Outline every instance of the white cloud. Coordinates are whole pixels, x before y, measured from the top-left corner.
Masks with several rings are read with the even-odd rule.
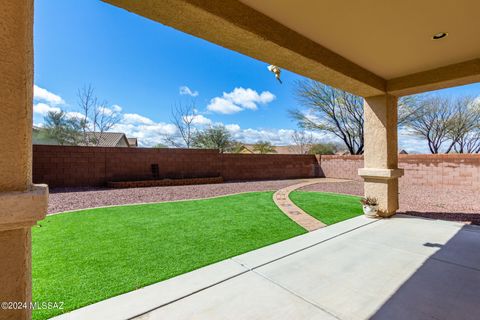
[[[142,116],[138,114],[124,114],[121,122],[125,124],[143,124],[150,125],[154,124],[154,121],[146,117]]]
[[[54,106],[58,105],[63,104],[65,103],[63,99],[59,96],[53,93],[52,93],[45,89],[37,86],[38,85],[34,85],[34,100],[46,102],[47,103]]]
[[[227,100],[223,98],[217,97],[216,97],[211,100],[209,105],[207,107],[208,110],[219,113],[226,114],[231,114],[239,112],[243,110],[242,108]]]
[[[400,128],[398,134],[399,146],[398,151],[403,149],[409,153],[430,153],[426,140],[420,138],[413,135],[411,131],[405,128]]]
[[[473,106],[480,107],[480,95],[477,96],[477,97],[473,99],[473,103],[472,101]]]
[[[116,112],[120,112],[122,111],[122,107],[116,104],[112,105],[111,109]]]
[[[45,103],[37,103],[33,105],[33,111],[44,116],[48,114],[47,113],[51,111],[55,112],[59,112],[61,111],[60,108],[56,107],[53,107]]]
[[[66,115],[69,119],[70,118],[85,119],[85,115],[79,112],[67,112]]]
[[[212,124],[212,121],[208,118],[207,118],[202,115],[197,115],[199,114],[191,116],[193,117],[192,123],[195,125],[199,125],[201,126],[208,125]]]
[[[240,126],[237,124],[227,124],[229,125],[225,125],[225,128],[232,134],[236,133],[240,131]]]
[[[179,94],[182,95],[188,95],[194,97],[198,96],[200,92],[191,90],[188,86],[181,86],[179,89]]]
[[[138,138],[139,144],[142,146],[152,146],[156,144],[164,142],[164,137],[167,135],[171,136],[177,133],[176,127],[170,123],[156,122],[148,118],[138,114],[124,114],[120,122],[114,126],[111,131],[126,133],[127,137],[133,137]]]
[[[262,104],[264,105],[269,103],[275,99],[275,95],[268,91],[265,91],[259,94],[258,92],[252,89],[248,88],[247,89],[239,87],[228,93],[224,92],[222,97],[216,97],[211,99],[210,103],[207,107],[208,110],[224,114],[230,114],[239,112],[245,109],[254,110],[258,109],[258,104]]]
[[[144,116],[137,114],[124,114],[120,122],[113,127],[110,131],[123,132],[129,137],[134,137],[138,138],[139,144],[142,146],[152,146],[159,143],[165,143],[165,137],[178,136],[177,142],[181,145],[181,142],[178,134],[178,130],[175,125],[171,123],[157,122]],[[199,127],[212,124],[211,120],[202,115],[193,115],[193,122],[194,126]]]
[[[291,129],[255,129],[251,128],[243,129],[237,124],[228,124],[224,126],[230,133],[235,140],[245,143],[249,144],[253,144],[261,140],[270,142],[274,145],[282,146],[294,144],[292,136],[295,130]],[[330,135],[321,133],[316,131],[308,131],[307,133],[312,135],[315,140],[322,142],[338,142],[338,139]]]
[[[248,109],[257,110],[257,103],[265,104],[270,102],[274,100],[275,96],[271,93],[267,91],[265,91],[259,94],[254,90],[250,88],[246,89],[239,87],[241,88],[235,88],[232,92],[223,94],[224,98],[244,108]]]
[[[141,146],[152,146],[159,143],[164,143],[164,137],[167,135],[174,135],[177,131],[176,127],[172,124],[166,123],[157,123],[152,121],[150,124],[135,123],[127,123],[121,122],[113,127],[111,131],[121,132],[125,133],[129,137],[134,137],[138,138],[138,141]]]
[[[122,111],[122,107],[119,107],[121,106],[114,104],[116,105],[112,105],[109,109],[109,107],[99,107],[99,109],[103,114],[108,115],[112,115],[113,113],[117,113],[117,114],[121,112]]]

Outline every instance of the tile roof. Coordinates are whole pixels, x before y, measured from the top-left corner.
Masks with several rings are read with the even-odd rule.
[[[127,138],[128,142],[130,147],[137,147],[138,145],[138,139],[136,138]]]
[[[128,146],[128,141],[125,134],[124,133],[112,132],[104,132],[100,134],[99,132],[90,132],[92,133],[87,133],[87,137],[90,139],[99,139],[97,146],[102,147],[118,147],[121,142],[123,138]],[[78,144],[81,145],[85,145],[83,144]]]

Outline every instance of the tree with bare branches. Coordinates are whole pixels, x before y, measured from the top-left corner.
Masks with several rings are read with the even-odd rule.
[[[292,151],[298,154],[307,154],[312,145],[315,143],[315,139],[311,133],[308,133],[304,130],[295,130],[292,135],[291,137],[292,137],[293,144],[290,148],[292,149]]]
[[[412,134],[426,140],[431,153],[449,153],[453,151],[460,153],[476,153],[480,151],[480,135],[479,131],[480,113],[480,108],[473,98],[469,97],[465,97],[454,99],[443,96],[429,96],[417,101],[420,112],[415,116],[406,121],[405,126]]]
[[[411,119],[406,124],[406,128],[414,135],[418,137],[423,138],[427,141],[428,147],[432,154],[440,153],[441,148],[448,142],[449,144],[446,148],[446,153],[450,152],[456,142],[452,141],[449,142],[451,135],[451,124],[454,114],[453,109],[450,107],[448,99],[436,96],[437,97],[429,97],[421,100],[419,103],[423,111],[421,115]]]
[[[455,103],[455,115],[452,122],[452,128],[450,138],[455,141],[454,148],[455,152],[460,153],[480,153],[480,101],[471,97],[464,97],[459,99]]]
[[[291,116],[298,122],[299,126],[305,129],[318,130],[332,134],[342,140],[351,154],[362,154],[364,146],[363,123],[364,125],[363,112],[363,99],[359,97],[338,89],[328,86],[316,81],[310,80],[296,82],[296,95],[299,102],[308,109],[305,113],[298,109],[290,111]]]
[[[182,147],[191,148],[193,144],[193,140],[196,133],[195,122],[197,113],[195,104],[194,100],[187,104],[178,103],[173,106],[171,112],[171,121],[177,130],[174,134],[166,135],[164,137],[165,142],[175,147]]]
[[[305,129],[318,130],[324,132],[329,133],[343,141],[348,151],[352,154],[363,154],[364,148],[364,125],[363,98],[354,95],[339,89],[334,88],[313,80],[297,81],[295,93],[300,104],[308,109],[304,111],[298,109],[290,111],[290,115],[297,121],[299,126]],[[408,119],[415,117],[417,110],[416,105],[412,103],[415,98],[410,97],[400,99],[399,104],[399,125],[403,125]],[[413,105],[406,110],[406,105]]]
[[[79,111],[81,115],[76,117],[80,123],[82,135],[82,143],[86,145],[91,145],[95,146],[99,144],[103,138],[103,134],[113,128],[121,119],[120,109],[112,108],[107,108],[108,104],[106,100],[100,102],[95,93],[94,89],[91,85],[87,85],[78,90],[77,95]]]

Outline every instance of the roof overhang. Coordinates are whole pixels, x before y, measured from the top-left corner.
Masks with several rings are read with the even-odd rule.
[[[182,31],[252,57],[364,97],[380,95],[388,92],[395,95],[405,95],[471,83],[480,81],[480,34],[480,19],[475,18],[480,9],[480,1],[459,0],[443,6],[434,0],[392,2],[381,0],[371,0],[364,2],[290,0],[224,0],[220,1],[204,0],[103,0],[114,5]],[[452,31],[451,37],[433,44],[430,35],[440,31]]]

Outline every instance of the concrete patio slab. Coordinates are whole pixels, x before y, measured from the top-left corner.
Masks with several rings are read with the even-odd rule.
[[[53,319],[64,320],[116,320],[129,319],[177,300],[241,274],[248,270],[237,263],[230,260],[225,260],[196,270],[161,282],[124,294],[96,303],[56,317]]]
[[[231,258],[250,270],[305,249],[309,247],[317,245],[322,242],[327,241],[333,238],[352,231],[356,229],[378,221],[374,219],[370,219],[363,216],[360,216],[332,225],[322,229],[322,232],[310,232],[300,236],[274,244],[258,250],[251,251],[241,255]]]
[[[480,233],[469,229],[458,223],[421,219],[400,216],[393,219],[379,221],[293,255],[256,269],[256,272],[296,294],[314,303],[340,319],[426,319],[478,319],[480,315],[478,308],[480,301],[480,268],[475,267],[480,255]],[[395,309],[405,309],[402,313],[396,314]]]
[[[292,294],[268,280],[253,273],[246,273],[203,292],[193,295],[173,304],[163,307],[137,318],[142,320],[151,319],[164,319],[187,320],[195,319],[224,320],[228,319],[235,320],[243,320],[259,319],[268,320],[287,319],[296,320],[311,319],[332,320],[336,318],[331,315],[322,311],[313,305],[299,297]]]
[[[469,226],[458,223],[432,220],[403,216],[398,216],[392,219],[374,220],[358,217],[286,241],[262,248],[157,284],[74,311],[56,319],[246,319],[450,319],[480,319],[480,289],[480,227]]]

